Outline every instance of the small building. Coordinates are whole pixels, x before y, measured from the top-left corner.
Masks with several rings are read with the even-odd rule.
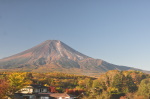
[[[15,98],[18,99],[50,99],[49,96],[49,92],[48,87],[40,85],[29,85],[31,86],[27,86],[21,89],[15,93]]]

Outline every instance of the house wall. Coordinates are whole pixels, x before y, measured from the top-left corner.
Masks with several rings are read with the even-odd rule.
[[[43,89],[42,90],[43,93],[48,92],[47,88]]]
[[[35,99],[35,96],[33,95],[23,95],[23,97],[29,97],[29,99]]]
[[[39,89],[33,89],[33,92],[36,93],[47,93],[48,92],[47,88],[41,88]]]
[[[43,97],[43,96],[39,99],[51,99],[48,97]]]

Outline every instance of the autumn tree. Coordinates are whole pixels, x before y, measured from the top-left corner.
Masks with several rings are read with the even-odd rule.
[[[144,99],[149,99],[150,97],[150,78],[148,78],[143,80],[142,80],[139,87],[138,91],[138,95],[144,96],[146,98]]]
[[[27,75],[26,74],[28,73],[23,72],[25,73],[21,73],[15,72],[13,73],[8,76],[8,80],[10,84],[11,89],[10,92],[12,95],[17,91],[22,88],[22,87],[26,85],[31,84],[31,81],[27,79]]]
[[[131,76],[129,75],[126,76],[124,87],[125,86],[126,87],[126,91],[124,92],[128,93],[126,92],[132,93],[136,91],[137,91],[138,87],[137,86],[134,82]]]
[[[117,88],[118,92],[121,92],[122,91],[123,83],[122,84],[124,76],[120,74],[116,74],[118,75],[115,75],[112,85],[112,87]]]
[[[10,85],[9,84],[7,80],[5,79],[0,79],[0,99],[2,99],[6,96],[8,95]]]
[[[49,89],[50,92],[53,93],[57,93],[59,91],[56,91],[56,87],[52,86],[50,86]]]
[[[88,88],[92,87],[92,80],[89,78],[84,78],[86,79],[79,80],[78,84],[83,90],[83,88],[90,89]]]

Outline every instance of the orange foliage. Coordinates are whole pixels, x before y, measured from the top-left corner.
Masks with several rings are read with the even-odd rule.
[[[4,99],[2,98],[5,97],[9,90],[9,83],[4,79],[0,79],[0,99]]]

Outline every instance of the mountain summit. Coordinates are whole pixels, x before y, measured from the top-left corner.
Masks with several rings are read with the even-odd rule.
[[[105,72],[109,70],[115,70],[113,69],[121,70],[125,70],[134,69],[130,67],[120,66],[114,65],[106,62],[100,59],[95,59],[87,56],[75,50],[62,42],[58,40],[48,40],[34,47],[23,52],[17,54],[0,60],[0,68],[1,70],[5,70],[12,69],[22,71],[29,71],[44,72],[55,71],[81,73],[85,74],[92,73],[98,73]]]

